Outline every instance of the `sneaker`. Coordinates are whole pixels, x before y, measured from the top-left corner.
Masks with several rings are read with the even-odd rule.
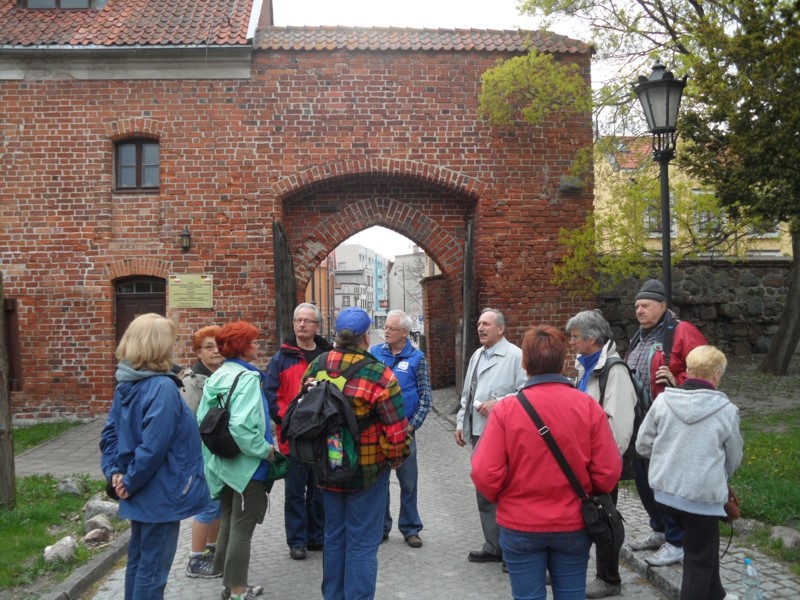
[[[263,586],[259,585],[253,586],[248,586],[247,590],[247,594],[245,595],[245,599],[252,598],[262,594],[264,590]],[[221,594],[221,600],[231,600],[231,591],[229,587],[225,587]]]
[[[214,572],[213,562],[209,562],[203,555],[190,557],[186,570],[187,576],[193,578],[218,578],[223,574]]]
[[[208,561],[213,564],[215,558],[216,550],[216,546],[209,546],[207,545],[204,551],[202,556]]]
[[[662,547],[666,542],[664,533],[653,531],[651,531],[647,536],[637,541],[632,542],[629,544],[631,549],[635,551],[648,550],[656,550]]]
[[[420,548],[423,544],[421,539],[417,534],[412,534],[405,538],[405,542],[412,548]]]
[[[587,599],[601,598],[620,595],[621,593],[621,585],[612,585],[598,578],[596,578],[587,585],[585,594]]]
[[[296,560],[301,560],[306,559],[307,553],[305,547],[290,547],[290,555],[291,559]]]
[[[645,559],[647,563],[653,566],[666,566],[682,562],[684,555],[683,548],[675,546],[667,542],[665,542],[655,553]]]

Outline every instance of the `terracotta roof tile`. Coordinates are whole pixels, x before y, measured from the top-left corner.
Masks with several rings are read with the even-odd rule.
[[[591,53],[591,47],[583,42],[550,32],[540,31],[507,30],[445,29],[365,28],[349,27],[307,26],[303,27],[270,27],[258,33],[254,45],[256,49],[273,50],[318,50],[323,48],[327,50],[341,49],[358,50],[418,50],[496,51],[523,52],[533,48],[543,52],[558,53]]]
[[[98,10],[33,10],[17,9],[15,0],[0,0],[0,46],[38,46],[61,45],[87,46],[176,45],[248,45],[247,34],[253,0],[109,0]]]

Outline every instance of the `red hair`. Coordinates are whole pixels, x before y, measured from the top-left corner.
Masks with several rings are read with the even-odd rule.
[[[210,337],[215,339],[220,330],[220,326],[207,326],[200,329],[193,334],[191,339],[194,352],[199,352],[205,339]]]
[[[556,327],[547,325],[533,327],[526,332],[522,345],[523,356],[522,361],[523,366],[529,376],[551,373],[559,374],[563,372],[567,352],[568,342],[566,336]]]
[[[219,331],[215,337],[220,354],[226,358],[236,358],[242,356],[250,344],[259,337],[259,332],[257,328],[249,322],[243,321],[237,321],[223,326]]]

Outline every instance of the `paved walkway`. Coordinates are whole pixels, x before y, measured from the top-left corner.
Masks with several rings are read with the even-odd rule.
[[[510,587],[498,564],[473,564],[466,560],[467,551],[480,547],[482,540],[473,487],[469,475],[469,451],[456,446],[453,440],[453,416],[450,411],[457,401],[453,389],[435,391],[434,410],[418,434],[420,473],[419,507],[426,528],[421,533],[425,545],[417,550],[407,547],[396,528],[380,549],[377,599],[496,599],[510,597]],[[263,524],[255,530],[249,580],[265,587],[264,600],[320,598],[321,554],[312,552],[304,562],[289,559],[283,527],[283,486],[277,485],[271,497],[271,508]],[[98,439],[105,419],[98,418],[18,457],[16,463],[17,475],[48,472],[58,476],[85,472],[100,478]],[[800,579],[793,576],[785,567],[754,551],[732,545],[722,562],[722,580],[730,593],[741,593],[740,566],[745,555],[752,556],[764,582],[765,598],[772,599],[800,599]],[[623,549],[623,599],[649,600],[679,597],[681,567],[649,568],[643,560],[646,553],[632,553],[626,545]],[[190,521],[183,523],[178,549],[166,593],[168,599],[219,598],[220,580],[199,580],[186,577],[184,571],[188,555]],[[86,569],[86,578],[105,576],[96,591],[82,597],[97,600],[111,600],[123,597],[125,566],[118,564],[106,573],[104,569]],[[635,495],[623,489],[620,495],[620,508],[626,520],[626,538],[633,539],[648,533],[647,518]],[[399,490],[396,478],[391,479],[391,489],[395,515]],[[49,597],[77,598],[62,586]],[[589,579],[594,575],[593,562],[589,567]]]

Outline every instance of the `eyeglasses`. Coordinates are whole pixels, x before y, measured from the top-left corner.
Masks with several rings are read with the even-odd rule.
[[[406,329],[402,328],[388,326],[384,326],[384,331],[391,333],[403,331]]]
[[[201,349],[206,350],[215,350],[217,349],[217,345],[215,344],[208,344],[201,346]]]
[[[300,325],[306,325],[319,324],[319,321],[315,320],[299,318],[295,318],[297,319],[293,319],[293,322]]]

